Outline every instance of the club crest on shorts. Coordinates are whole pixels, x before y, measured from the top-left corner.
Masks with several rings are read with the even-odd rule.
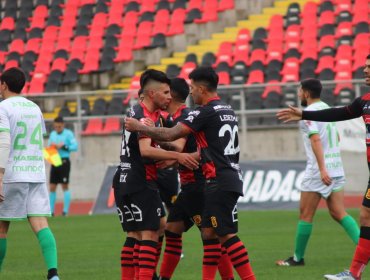
[[[370,189],[368,189],[366,195],[365,194],[366,199],[370,199]]]
[[[214,216],[212,216],[211,219],[212,226],[215,228],[218,226],[216,217]]]

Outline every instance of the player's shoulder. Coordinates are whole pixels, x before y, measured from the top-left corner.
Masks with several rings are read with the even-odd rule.
[[[139,119],[143,117],[144,113],[143,107],[139,104],[134,104],[136,105],[131,106],[127,113],[127,116],[134,118]]]

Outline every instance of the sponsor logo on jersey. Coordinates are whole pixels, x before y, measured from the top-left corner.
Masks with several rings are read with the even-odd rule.
[[[120,182],[122,183],[126,183],[126,178],[128,174],[126,173],[122,173],[124,174],[120,174]]]
[[[217,105],[212,108],[216,111],[225,110],[230,110],[232,109],[230,105]]]

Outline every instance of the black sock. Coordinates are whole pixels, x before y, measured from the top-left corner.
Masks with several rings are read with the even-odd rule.
[[[49,269],[48,272],[47,279],[51,279],[53,277],[58,275],[57,270],[56,268],[51,268],[53,269]]]

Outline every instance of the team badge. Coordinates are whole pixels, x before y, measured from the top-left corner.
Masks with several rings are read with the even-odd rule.
[[[199,215],[195,215],[194,217],[193,215],[193,220],[196,225],[199,226],[201,225],[201,216]]]
[[[215,228],[218,226],[217,221],[215,216],[212,216],[211,219],[212,226]]]

